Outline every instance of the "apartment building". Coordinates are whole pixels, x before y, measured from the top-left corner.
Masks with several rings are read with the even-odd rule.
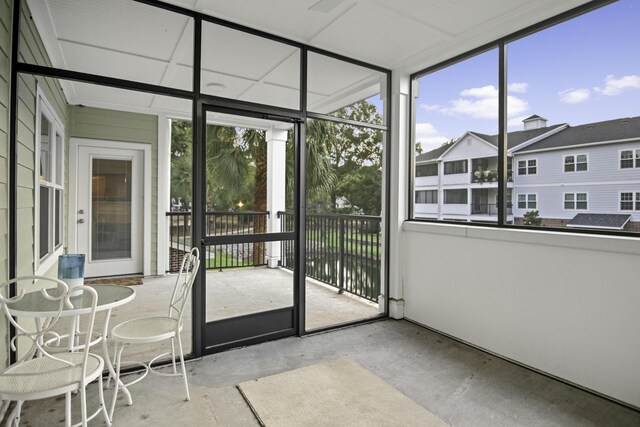
[[[640,230],[640,117],[626,118],[574,126],[565,123],[549,126],[545,117],[534,115],[524,120],[524,130],[508,133],[507,222],[522,225],[525,212],[538,211],[545,227],[595,228],[633,231]],[[414,209],[417,218],[475,222],[497,222],[498,205],[497,158],[498,136],[469,131],[454,142],[416,156]]]

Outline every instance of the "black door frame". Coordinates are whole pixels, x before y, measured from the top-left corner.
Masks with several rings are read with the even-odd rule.
[[[301,137],[305,123],[297,117],[284,116],[280,114],[268,114],[242,108],[224,106],[216,103],[202,103],[199,110],[200,117],[198,135],[198,140],[194,145],[194,166],[199,170],[199,174],[194,176],[194,185],[199,197],[194,198],[193,212],[197,213],[192,219],[198,218],[198,225],[194,231],[193,242],[197,242],[201,253],[205,253],[206,246],[217,244],[267,242],[294,240],[294,247],[303,248],[304,233],[297,225],[304,214],[301,188],[303,179],[300,162],[300,151],[305,149]],[[293,232],[276,232],[257,234],[222,236],[206,236],[204,224],[206,209],[206,136],[207,116],[209,112],[276,121],[293,124],[294,133],[294,171],[294,221],[296,225]],[[206,260],[202,256],[200,272],[193,289],[198,301],[193,310],[194,330],[199,329],[200,342],[195,344],[202,355],[218,352],[226,349],[300,334],[304,329],[303,315],[305,308],[303,283],[304,269],[300,275],[300,268],[304,268],[304,264],[297,261],[305,258],[296,252],[296,258],[293,279],[293,297],[292,306],[208,322],[206,320]]]

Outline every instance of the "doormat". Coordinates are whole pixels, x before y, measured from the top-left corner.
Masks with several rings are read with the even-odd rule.
[[[270,427],[307,426],[404,426],[439,427],[448,425],[437,417],[378,377],[349,358],[342,358],[242,383],[237,386],[262,426]]]
[[[86,279],[85,278],[84,284],[102,284],[115,285],[130,286],[143,285],[143,277],[115,277],[113,278]]]

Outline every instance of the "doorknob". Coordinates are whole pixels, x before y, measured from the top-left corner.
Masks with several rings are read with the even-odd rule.
[[[79,223],[83,223],[86,221],[83,219],[78,219],[77,222]]]
[[[82,209],[81,208],[78,212],[78,214],[84,214],[84,210]]]

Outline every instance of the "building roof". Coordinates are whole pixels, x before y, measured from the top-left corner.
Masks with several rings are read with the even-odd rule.
[[[549,120],[545,118],[536,114],[531,116],[530,116],[521,121],[525,122],[539,119],[542,120]]]
[[[600,214],[580,213],[567,223],[567,227],[580,228],[593,228],[616,229],[622,230],[631,217],[629,214]]]
[[[509,150],[523,143],[546,133],[563,125],[564,124],[559,124],[555,125],[536,129],[509,132],[507,137],[508,143],[507,143]],[[448,144],[416,156],[416,162],[423,162],[437,159],[453,145]],[[467,132],[473,135],[496,147],[498,146],[498,135],[489,135],[471,131]]]
[[[515,151],[519,153],[544,149],[562,148],[584,144],[633,139],[640,139],[640,116],[636,117],[623,118],[575,126],[569,126],[565,124],[559,124],[535,129],[509,132],[507,138],[508,149],[513,149],[525,142],[540,136],[561,126],[567,126],[567,128],[559,131],[547,137]],[[447,145],[421,154],[415,158],[417,162],[436,160],[452,145]],[[473,135],[496,147],[498,143],[498,135],[490,135],[469,131],[468,133]],[[541,117],[534,115],[525,120]]]
[[[640,117],[633,117],[631,118],[623,118],[595,123],[591,123],[578,126],[571,126],[559,132],[532,144],[517,152],[523,152],[544,149],[560,148],[584,144],[629,139],[636,138],[640,138]]]
[[[416,158],[416,162],[422,162],[431,160],[435,160],[438,158],[452,146],[452,144],[447,144],[430,151],[420,154]]]

